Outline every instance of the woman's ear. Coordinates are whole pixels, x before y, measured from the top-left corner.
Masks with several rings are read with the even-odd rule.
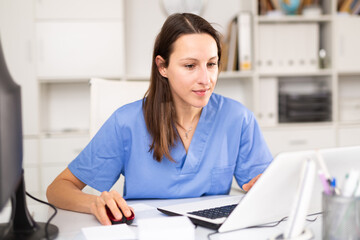
[[[156,55],[155,61],[159,72],[163,77],[167,78],[167,70],[166,66],[165,61],[159,54],[157,57]]]

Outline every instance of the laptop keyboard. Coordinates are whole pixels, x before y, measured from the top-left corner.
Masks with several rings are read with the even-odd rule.
[[[194,215],[212,219],[215,219],[224,217],[228,217],[237,205],[238,204],[233,204],[235,205],[228,205],[220,207],[213,208],[196,211],[190,212],[188,212],[188,214],[192,214]]]

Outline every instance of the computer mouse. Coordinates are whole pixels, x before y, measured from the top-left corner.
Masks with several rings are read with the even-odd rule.
[[[120,208],[119,209],[123,217],[120,219],[116,219],[109,208],[107,207],[109,206],[105,206],[107,214],[112,224],[120,224],[125,223],[129,225],[132,223],[135,217],[134,213],[131,209],[131,216],[129,217],[125,217],[125,216]]]

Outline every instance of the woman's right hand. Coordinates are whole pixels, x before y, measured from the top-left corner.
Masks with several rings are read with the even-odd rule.
[[[130,217],[132,208],[128,206],[126,202],[122,196],[116,191],[115,190],[111,190],[110,192],[105,191],[101,193],[101,195],[96,197],[94,202],[91,203],[91,211],[92,213],[98,220],[102,225],[111,225],[111,222],[106,212],[105,206],[109,206],[108,207],[116,219],[121,219],[122,215],[119,209],[120,208],[123,213],[124,213],[125,217]]]

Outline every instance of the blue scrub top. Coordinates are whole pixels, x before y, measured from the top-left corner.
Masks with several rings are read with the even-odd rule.
[[[265,170],[272,160],[272,156],[266,144],[252,112],[238,102],[213,93],[208,103],[203,109],[187,154],[180,138],[175,147],[171,149],[171,155],[176,162],[172,162],[165,158],[160,163],[153,159],[153,153],[148,151],[151,143],[151,137],[147,130],[144,119],[141,100],[122,106],[113,113],[86,147],[68,166],[71,172],[81,181],[99,191],[108,191],[118,179],[121,174],[125,176],[124,199],[149,198],[174,198],[197,197],[205,195],[228,194],[230,190],[233,177],[234,175],[240,187]]]

